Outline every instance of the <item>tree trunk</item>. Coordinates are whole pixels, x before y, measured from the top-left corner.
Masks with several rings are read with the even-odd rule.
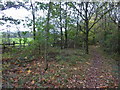
[[[21,40],[22,40],[21,36],[20,31],[18,31],[19,41],[21,47]]]
[[[67,48],[68,44],[67,40],[68,42],[67,37],[67,1],[66,4],[66,11],[65,24],[65,48]]]
[[[36,33],[35,26],[35,12],[32,1],[31,2],[32,11],[33,23],[33,39],[35,40]]]
[[[56,38],[55,34],[56,36],[55,30],[54,28],[53,32],[54,34],[54,38],[53,47],[55,47]]]
[[[61,9],[61,1],[60,3],[60,25],[61,37],[61,49],[63,49],[63,35],[62,26],[62,22]]]
[[[48,51],[47,53],[48,48],[48,44],[49,36],[49,26],[50,16],[51,6],[51,2],[49,2],[49,5],[47,17],[47,21],[46,34],[45,47],[45,72],[48,68],[47,57],[48,59],[47,55],[48,57]]]
[[[8,30],[7,32],[8,36],[7,34],[8,38],[7,36],[8,42],[10,45],[10,32]]]
[[[120,54],[120,21],[118,21],[118,54]]]
[[[77,18],[77,27],[76,31],[75,42],[74,40],[75,44],[75,47],[73,48],[76,48],[78,40],[77,38],[78,38],[79,25],[79,21],[78,23],[79,17],[78,18],[79,14],[78,13]]]
[[[86,54],[89,54],[88,44],[88,40],[89,30],[89,26],[88,13],[88,2],[84,3],[86,4],[85,13],[85,22],[86,28],[85,26],[86,31],[85,35],[86,33],[85,40],[86,45],[84,46],[86,46],[85,50]]]
[[[89,32],[86,32],[85,43],[86,43],[85,47],[86,46],[85,50],[86,54],[89,54],[88,42],[88,38]]]
[[[104,27],[104,41],[108,40],[107,39],[107,35],[106,26],[107,21],[106,23],[106,15],[105,18],[103,17],[104,20],[103,21],[105,22]]]

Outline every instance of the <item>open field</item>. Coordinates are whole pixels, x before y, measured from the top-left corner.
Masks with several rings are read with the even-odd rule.
[[[16,43],[20,43],[19,39],[20,40],[19,38],[11,38],[9,39],[12,44],[14,40],[15,42]],[[8,39],[6,38],[0,38],[0,44],[2,44],[4,42],[8,42]],[[33,38],[27,38],[27,42],[29,42],[33,40]],[[21,43],[24,43],[24,38],[22,38]]]

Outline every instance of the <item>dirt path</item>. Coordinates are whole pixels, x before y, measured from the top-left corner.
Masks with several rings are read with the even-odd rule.
[[[91,53],[92,57],[91,63],[89,68],[87,69],[86,74],[87,72],[85,83],[85,87],[88,88],[116,88],[114,87],[118,86],[118,81],[116,76],[114,76],[113,67],[115,67],[116,64],[113,65],[113,62],[112,64],[108,63],[111,61],[107,59],[103,56],[97,51],[96,47],[91,47],[93,48],[90,53]]]

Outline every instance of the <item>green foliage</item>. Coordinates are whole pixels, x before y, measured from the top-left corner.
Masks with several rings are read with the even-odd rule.
[[[47,17],[45,16],[44,17],[36,16],[34,20],[30,19],[26,16],[26,23],[30,30],[35,19],[35,28],[33,27],[36,31],[31,33],[26,31],[21,33],[22,32],[15,33],[15,38],[3,38],[3,41],[9,41],[19,43],[19,42],[29,45],[25,47],[21,47],[18,43],[19,48],[13,47],[8,47],[7,52],[3,54],[3,72],[6,77],[3,77],[3,83],[8,82],[16,88],[25,87],[34,88],[32,87],[39,88],[57,88],[68,87],[68,88],[84,86],[85,87],[86,82],[89,78],[94,76],[94,74],[97,75],[96,73],[100,72],[101,76],[104,80],[107,75],[112,79],[113,79],[108,71],[106,73],[104,68],[109,65],[112,65],[112,60],[108,60],[102,56],[105,54],[98,53],[95,46],[91,47],[90,54],[86,55],[81,47],[87,46],[91,44],[96,44],[96,42],[99,42],[98,45],[102,46],[105,51],[113,53],[114,52],[113,56],[117,57],[116,60],[120,60],[117,53],[118,51],[118,35],[116,26],[111,21],[110,23],[110,18],[107,18],[106,23],[103,15],[107,14],[110,8],[106,8],[108,3],[95,3],[83,2],[78,4],[71,2],[65,3],[67,2],[61,2],[61,10],[60,7],[60,3],[55,2],[46,3],[36,2],[33,4],[35,11],[35,15],[38,15],[38,12],[41,11],[45,12],[45,15],[47,14]],[[21,23],[16,20],[15,19],[3,16],[2,19],[7,22],[8,20],[15,21],[10,23],[17,25]],[[9,8],[13,7],[17,4],[13,2],[7,2],[6,5]],[[33,36],[34,32],[36,36],[34,40],[25,36],[28,34]],[[19,2],[25,9],[26,2],[28,4],[27,0],[25,3]],[[108,80],[108,81],[111,86],[113,81]],[[4,33],[3,37],[7,37],[7,33]],[[64,48],[64,44],[66,44],[67,41],[67,48]],[[103,17],[101,22],[97,23],[97,20],[99,21]],[[45,68],[48,64],[48,69],[46,70]],[[98,67],[99,62],[102,65]],[[87,37],[89,41],[87,45]],[[63,46],[62,50],[59,46]],[[106,70],[112,69],[108,67]],[[98,71],[102,69],[104,72]],[[4,23],[0,22],[1,26]],[[0,5],[1,9],[4,7]],[[96,24],[96,27],[94,24],[94,20]],[[116,64],[114,68],[117,69]],[[11,27],[8,24],[7,27]],[[93,28],[89,28],[93,25]],[[16,38],[17,36],[18,34],[19,38]],[[117,70],[113,72],[117,73]],[[8,85],[7,87],[13,87]],[[86,45],[84,45],[86,41]],[[102,63],[100,62],[102,59]],[[104,67],[100,67],[102,66],[106,66]],[[95,40],[94,42],[93,37]],[[62,31],[61,29],[62,26]]]
[[[115,34],[112,35],[109,35],[105,41],[104,40],[104,45],[103,45],[105,50],[108,52],[112,51],[113,52],[117,52],[118,46],[117,36],[116,38],[117,35]]]
[[[110,26],[105,28],[106,27],[99,28],[98,32],[100,33],[96,33],[96,37],[95,35],[97,41],[99,41],[99,43],[104,49],[106,51],[109,53],[117,53],[118,51],[118,46],[119,48],[118,41],[118,36],[117,29],[115,24],[109,22],[110,24]]]

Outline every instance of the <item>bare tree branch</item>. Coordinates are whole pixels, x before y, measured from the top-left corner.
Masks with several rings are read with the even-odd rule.
[[[97,22],[103,18],[103,16],[104,16],[114,8],[112,8],[108,10],[101,15],[99,19],[95,19],[94,23],[93,23],[89,29],[90,31],[91,29]]]

